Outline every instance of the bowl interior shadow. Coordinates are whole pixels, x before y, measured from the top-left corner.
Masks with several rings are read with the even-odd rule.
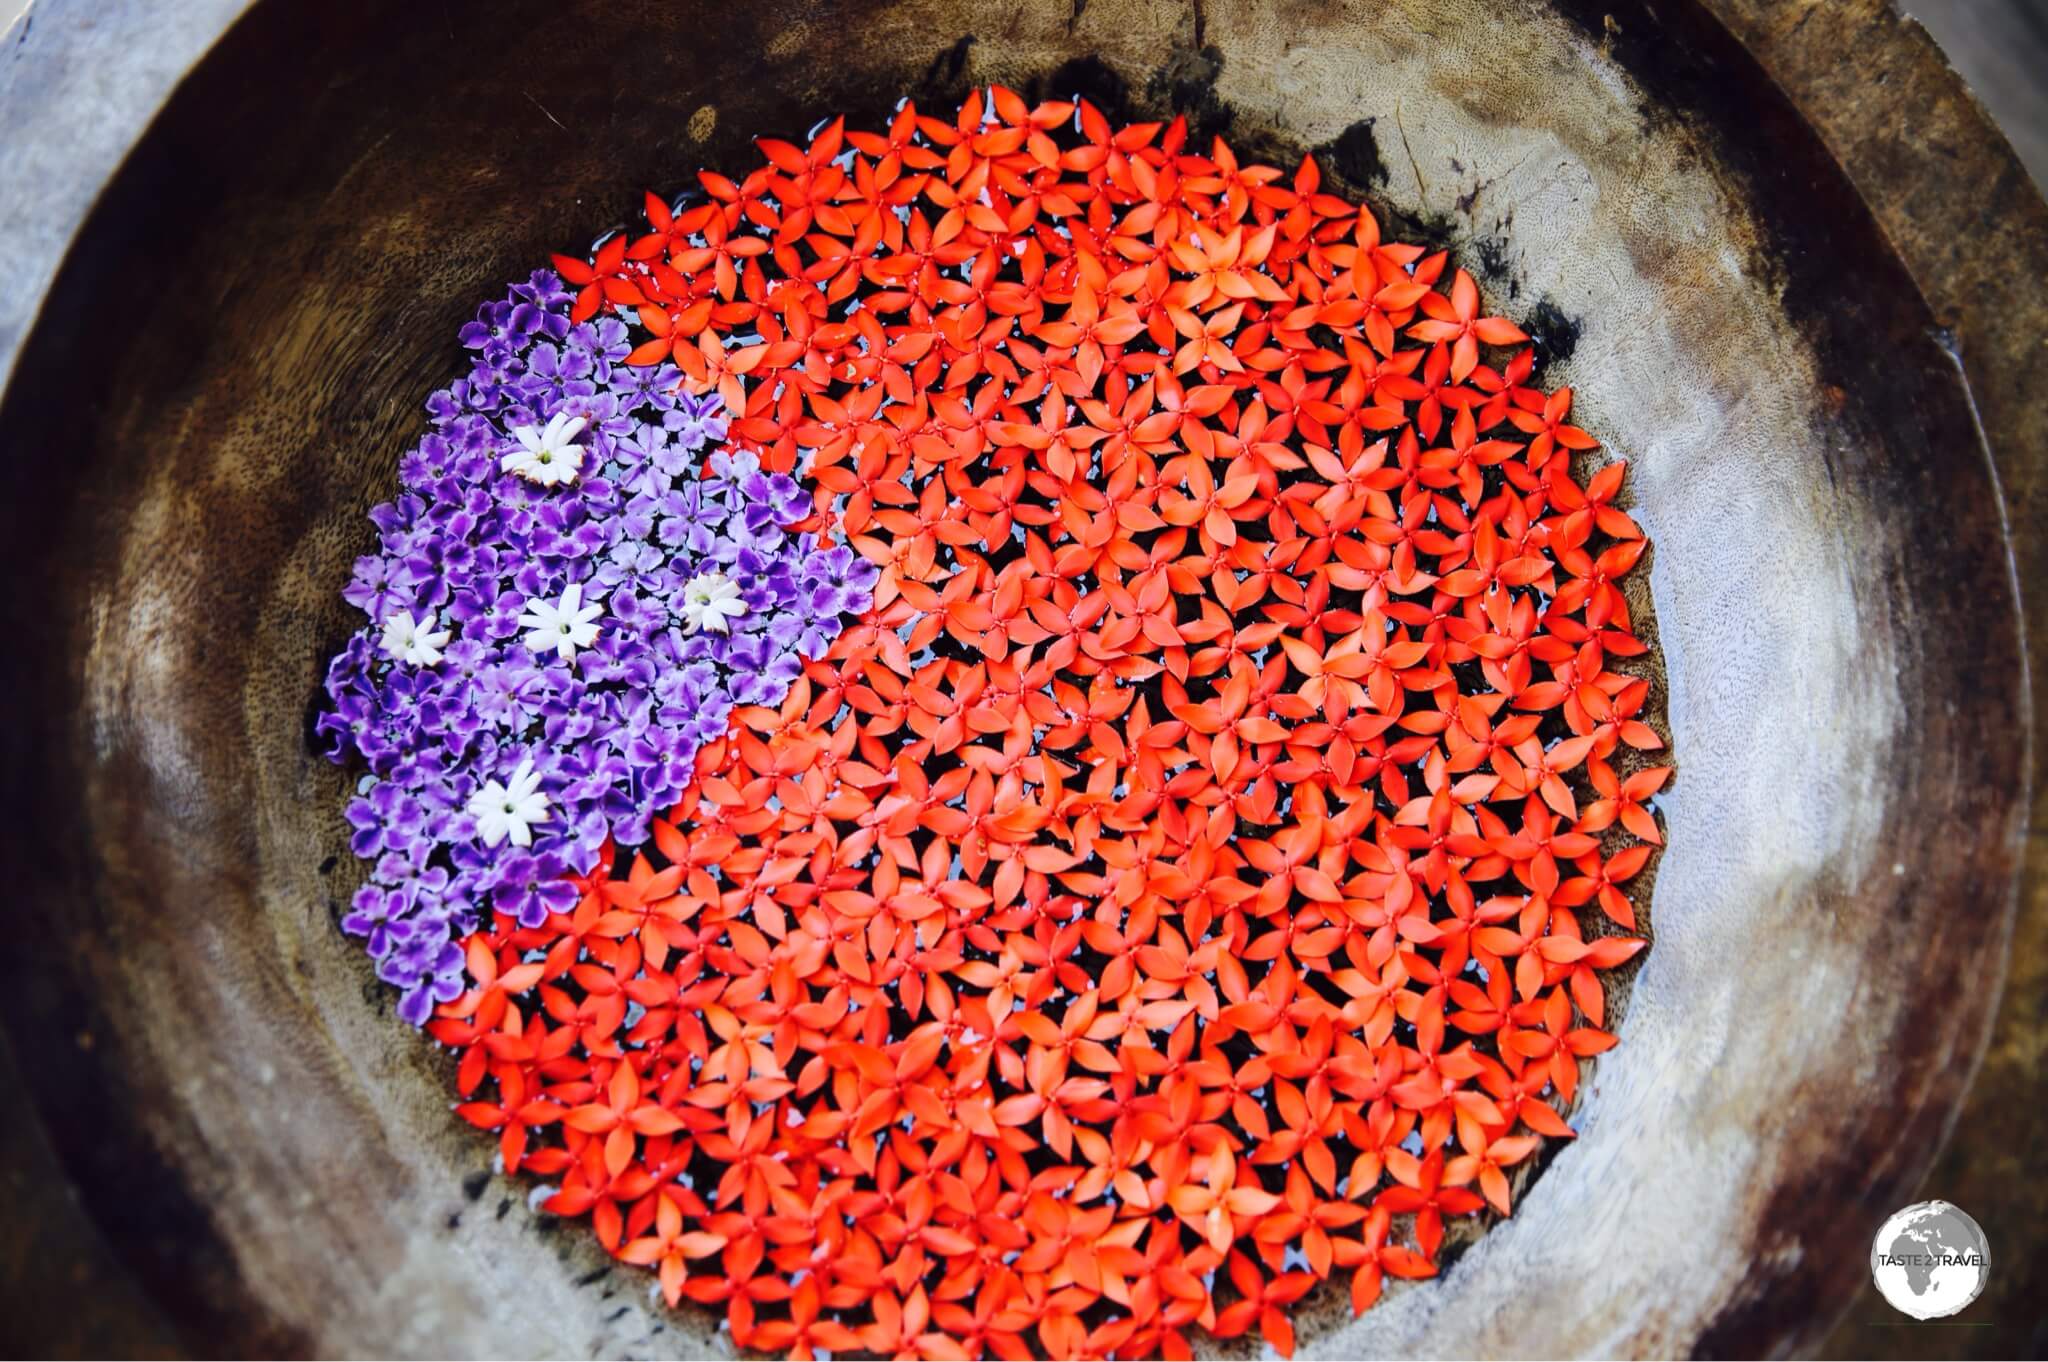
[[[357,880],[341,813],[348,776],[318,756],[308,734],[324,662],[357,621],[337,596],[433,389],[455,370],[455,329],[501,284],[621,223],[646,188],[672,189],[839,110],[877,122],[905,94],[935,106],[984,81],[1146,116],[1178,111],[1249,158],[1285,165],[1314,149],[1338,186],[1381,207],[1391,233],[1453,247],[1502,309],[1542,335],[1581,422],[1629,462],[1633,511],[1655,542],[1648,576],[1678,774],[1649,922],[1656,942],[1634,984],[1618,1050],[1597,1062],[1574,1140],[1516,1210],[1437,1282],[1399,1293],[1358,1322],[1331,1306],[1302,1327],[1307,1355],[1775,1352],[1816,1336],[1860,1281],[1868,1233],[1931,1159],[1980,1049],[2011,920],[2028,718],[2001,511],[1956,365],[1908,278],[1811,131],[1736,45],[1694,8],[1410,0],[1379,6],[1078,0],[1073,5],[775,0],[731,8],[610,0],[314,7],[267,0],[199,66],[105,193],[53,291],[0,412],[14,495],[4,801],[21,845],[0,1008],[85,1201],[173,1315],[214,1350],[455,1355],[723,1351],[702,1316],[662,1312],[581,1233],[529,1213],[516,1184],[487,1180],[492,1148],[450,1117],[445,1063],[406,1028],[335,919]],[[1617,43],[1602,14],[1670,42]]]

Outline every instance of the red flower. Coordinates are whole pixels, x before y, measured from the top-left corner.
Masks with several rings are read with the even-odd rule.
[[[1572,393],[1540,391],[1530,348],[1483,365],[1481,348],[1525,341],[1443,254],[1384,240],[1371,214],[1323,192],[1312,161],[1292,175],[1186,150],[1183,124],[1113,128],[1088,104],[1027,104],[998,87],[942,121],[905,104],[883,133],[826,125],[808,145],[762,140],[764,165],[679,215],[649,198],[649,232],[558,263],[580,320],[608,310],[640,328],[629,362],[675,361],[692,389],[722,394],[733,444],[788,472],[809,452],[810,532],[839,539],[884,570],[872,607],[772,707],[741,708],[670,818],[537,930],[498,917],[465,945],[473,986],[433,1024],[460,1051],[461,1115],[499,1134],[506,1163],[562,1176],[551,1211],[592,1215],[601,1243],[657,1272],[666,1298],[723,1307],[740,1346],[803,1355],[1184,1354],[1190,1326],[1293,1348],[1289,1307],[1340,1268],[1361,1311],[1395,1279],[1433,1276],[1448,1217],[1510,1213],[1509,1171],[1568,1128],[1584,1061],[1614,1044],[1601,979],[1648,943],[1581,930],[1583,906],[1632,931],[1631,885],[1662,841],[1649,802],[1671,776],[1625,755],[1659,747],[1622,580],[1646,548],[1618,498],[1622,466],[1572,472],[1595,441],[1569,421]]]

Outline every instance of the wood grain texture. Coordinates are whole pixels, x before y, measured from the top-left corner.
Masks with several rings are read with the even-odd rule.
[[[1981,276],[2043,210],[1923,37],[1876,6],[1480,4],[885,3],[694,5],[512,3],[257,7],[181,88],[89,219],[0,408],[0,451],[23,480],[3,545],[16,650],[0,666],[0,702],[31,721],[6,729],[0,802],[24,835],[7,853],[16,951],[0,959],[0,1011],[81,1201],[185,1341],[202,1352],[688,1354],[718,1347],[698,1318],[649,1311],[642,1278],[609,1272],[582,1235],[535,1216],[448,1113],[445,1066],[402,1029],[332,916],[354,882],[339,810],[344,777],[307,750],[305,721],[323,660],[351,623],[334,593],[473,302],[555,246],[612,227],[614,208],[837,107],[867,113],[990,79],[1189,116],[1255,156],[1322,148],[1403,225],[1484,261],[1510,316],[1547,304],[1580,332],[1554,379],[1576,384],[1588,423],[1631,459],[1636,508],[1658,543],[1652,573],[1680,766],[1648,955],[1615,1053],[1598,1064],[1581,1131],[1518,1209],[1436,1284],[1398,1294],[1356,1326],[1332,1311],[1303,1331],[1311,1354],[1761,1353],[1813,1347],[1862,1282],[1869,1232],[1918,1186],[1962,1100],[1997,998],[2026,816],[2028,711],[2006,533],[1979,426],[2002,457],[2044,463],[2024,380],[2042,331],[2041,269],[1989,286]],[[1874,183],[1912,204],[1992,185],[1982,250],[1930,228],[1915,239]],[[1889,97],[1942,110],[1923,146],[1866,132]],[[1821,59],[1848,51],[1887,80],[1851,85]]]

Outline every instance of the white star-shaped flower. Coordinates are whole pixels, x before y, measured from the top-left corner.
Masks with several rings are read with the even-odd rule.
[[[466,810],[476,818],[478,834],[487,846],[495,846],[508,839],[516,846],[531,846],[532,826],[548,820],[551,802],[538,788],[541,777],[534,771],[531,756],[520,762],[507,783],[489,779],[470,799]]]
[[[544,600],[529,600],[518,620],[519,625],[528,630],[525,641],[529,649],[537,653],[557,652],[563,660],[572,660],[579,649],[590,646],[600,632],[596,621],[603,611],[601,603],[581,604],[581,583],[572,583],[565,590],[559,604],[551,604]]]
[[[690,633],[702,628],[721,633],[729,632],[729,621],[747,613],[748,607],[736,583],[722,573],[711,572],[695,575],[684,587],[681,611],[686,628]]]
[[[511,433],[522,447],[502,457],[501,468],[542,486],[553,486],[573,481],[580,470],[583,452],[573,441],[587,423],[587,419],[558,412],[541,431],[529,426],[514,426]]]
[[[428,613],[417,619],[408,611],[400,610],[385,619],[381,644],[383,651],[397,661],[416,666],[432,666],[441,660],[442,650],[452,638],[449,629],[432,629],[433,617]]]

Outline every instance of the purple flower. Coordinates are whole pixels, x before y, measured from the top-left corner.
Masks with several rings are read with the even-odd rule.
[[[356,830],[352,840],[352,850],[360,857],[373,857],[386,850],[402,851],[408,847],[411,839],[420,829],[422,814],[418,801],[389,781],[376,784],[367,797],[352,800],[346,810],[347,819]]]
[[[435,1006],[451,1002],[460,997],[464,991],[462,950],[453,942],[448,940],[435,956],[431,970],[421,970],[403,995],[398,1010],[401,1019],[414,1026],[423,1026],[431,1016]]]
[[[553,852],[536,856],[518,852],[504,863],[501,877],[492,893],[495,910],[515,916],[524,928],[542,927],[550,913],[566,912],[573,908],[579,898],[575,887],[563,877],[568,873],[566,862]]]
[[[352,901],[352,911],[342,918],[341,926],[348,934],[364,937],[366,951],[375,960],[383,961],[397,944],[410,938],[415,927],[406,919],[412,905],[402,892],[371,883],[360,887]]]
[[[327,707],[314,726],[337,760],[358,756],[371,774],[344,810],[368,874],[341,926],[362,940],[382,979],[403,991],[398,1013],[417,1026],[463,990],[462,939],[494,910],[534,928],[577,902],[569,876],[591,874],[607,838],[635,847],[688,786],[700,748],[724,735],[735,705],[773,704],[869,601],[878,572],[842,546],[826,549],[784,527],[809,515],[813,499],[795,479],[763,470],[755,454],[718,447],[727,430],[721,398],[685,394],[677,369],[625,366],[633,335],[616,315],[570,324],[571,295],[554,272],[541,270],[485,306],[459,331],[467,373],[426,401],[430,428],[399,461],[400,493],[371,512],[377,550],[358,559],[342,595],[366,620],[327,668]],[[561,415],[586,418],[585,462],[574,481],[544,488],[500,471],[515,425],[543,425]],[[595,640],[571,661],[532,653],[518,619],[535,599],[558,600],[572,584],[608,606]],[[491,780],[502,784],[530,756],[548,813],[531,824],[531,845],[484,844],[468,802]],[[726,572],[747,606],[730,633],[685,632],[680,589],[696,575]],[[402,609],[455,636],[430,668],[395,662],[376,645],[386,618]]]

